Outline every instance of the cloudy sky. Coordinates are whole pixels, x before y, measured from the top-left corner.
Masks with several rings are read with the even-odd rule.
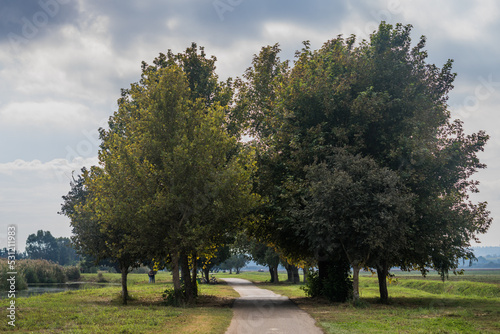
[[[270,0],[100,0],[0,0],[0,248],[6,245],[7,224],[17,224],[18,247],[23,249],[28,235],[40,229],[51,231],[54,236],[71,236],[68,218],[58,215],[63,195],[69,191],[72,171],[95,164],[98,147],[97,130],[115,110],[120,91],[139,79],[141,61],[151,62],[161,51],[181,52],[194,41],[205,47],[207,53],[218,58],[217,71],[221,79],[240,76],[249,65],[253,54],[258,53],[261,47],[279,42],[282,49],[282,59],[293,59],[294,52],[302,47],[302,41],[309,40],[316,50],[327,40],[341,34],[367,38],[381,20],[393,23],[413,24],[413,41],[423,35],[427,36],[429,61],[441,67],[450,58],[455,59],[454,70],[458,75],[449,102],[452,115],[463,120],[468,133],[483,129],[492,137],[480,159],[489,166],[475,176],[481,181],[480,194],[473,199],[488,202],[495,221],[486,235],[480,236],[482,246],[500,246],[500,116],[496,108],[500,103],[500,3],[494,0],[411,1],[407,0],[324,1]]]

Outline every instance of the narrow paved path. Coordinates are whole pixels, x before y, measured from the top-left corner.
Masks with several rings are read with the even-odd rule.
[[[234,316],[226,334],[248,334],[252,333],[265,334],[275,334],[279,333],[288,334],[300,333],[301,334],[318,334],[323,333],[320,329],[316,327],[314,319],[295,305],[289,298],[276,294],[269,290],[259,288],[248,280],[235,278],[223,278],[227,283],[239,293],[241,297],[236,299],[233,305]]]

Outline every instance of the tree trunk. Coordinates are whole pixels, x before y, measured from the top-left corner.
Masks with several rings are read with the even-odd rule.
[[[328,278],[328,272],[331,262],[326,260],[318,260],[318,278],[319,276],[318,283],[319,286],[318,289],[320,291],[324,289],[324,283]]]
[[[377,273],[379,286],[380,298],[381,302],[385,304],[388,303],[388,292],[387,285],[388,267],[386,263],[385,262],[380,265],[377,265],[376,270],[377,268]]]
[[[278,269],[278,265],[277,264],[274,268],[273,266],[274,276],[274,283],[277,284],[279,283]]]
[[[209,283],[210,280],[209,279],[210,268],[206,267],[207,268],[203,269],[205,278],[207,283]]]
[[[309,272],[309,268],[306,266],[304,266],[303,269],[303,282],[306,283],[307,283],[307,279]]]
[[[184,297],[184,298],[187,303],[191,303],[193,301],[194,297],[193,286],[192,288],[189,266],[189,260],[187,255],[183,254],[182,253],[180,257],[181,267],[181,274],[185,292]]]
[[[359,264],[352,264],[353,272],[353,297],[354,301],[358,301],[359,299],[359,274],[360,268]]]
[[[285,266],[285,268],[287,272],[287,282],[293,282],[293,276],[292,265],[291,265],[288,263],[286,263]]]
[[[229,274],[232,274],[232,268],[229,269]]]
[[[192,258],[193,265],[192,272],[192,278],[191,282],[193,291],[193,296],[196,298],[198,295],[197,273],[197,254],[195,253],[193,253]]]
[[[172,263],[172,275],[173,279],[174,291],[177,296],[180,296],[181,292],[181,286],[179,272],[179,255],[177,254],[173,254],[171,255]]]
[[[125,306],[127,304],[128,296],[127,280],[128,270],[128,266],[122,265],[120,267],[121,274],[122,296],[122,302]]]
[[[271,280],[269,281],[272,283],[274,283],[275,280],[274,275],[274,270],[272,266],[269,266],[269,271],[271,276]]]
[[[299,270],[299,268],[297,266],[293,265],[292,266],[291,270],[292,268],[293,283],[295,284],[300,283]]]

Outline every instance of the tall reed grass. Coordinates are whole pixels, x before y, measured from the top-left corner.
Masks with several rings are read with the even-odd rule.
[[[40,259],[36,260],[18,260],[15,264],[14,270],[11,270],[6,259],[0,259],[0,290],[7,291],[10,289],[10,282],[6,279],[13,275],[6,274],[9,272],[16,272],[16,290],[22,290],[27,288],[28,284],[60,283],[64,283],[70,280],[78,280],[80,277],[80,270],[75,266],[64,267],[49,261]]]

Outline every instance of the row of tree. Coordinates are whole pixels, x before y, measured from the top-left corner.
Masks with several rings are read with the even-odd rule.
[[[111,258],[118,263],[122,274],[123,302],[127,300],[126,276],[129,270],[148,258],[165,259],[173,271],[175,298],[191,302],[197,295],[195,271],[242,232],[264,244],[252,250],[273,269],[275,281],[280,257],[292,264],[319,268],[318,291],[333,300],[344,300],[352,293],[358,299],[358,273],[361,268],[374,268],[378,272],[381,300],[387,301],[386,276],[393,265],[406,270],[435,268],[444,276],[456,268],[460,258],[474,258],[469,243],[487,230],[491,222],[485,203],[471,203],[468,195],[479,190],[470,176],[483,167],[477,156],[489,138],[483,131],[466,136],[460,120],[453,121],[447,109],[447,98],[455,77],[449,60],[441,69],[426,62],[425,37],[412,47],[410,36],[411,26],[381,24],[368,40],[356,44],[354,36],[329,40],[318,50],[311,50],[307,41],[293,63],[279,60],[279,45],[264,47],[241,78],[220,82],[215,72],[215,57],[210,58],[194,44],[182,54],[162,54],[150,65],[143,63],[141,80],[122,91],[117,110],[109,121],[109,129],[101,129],[100,165],[84,171],[73,183],[61,212],[70,217],[75,243],[80,251],[99,259]],[[253,139],[247,143],[240,139],[249,134]],[[353,269],[353,288],[348,274]]]
[[[64,237],[53,237],[50,231],[38,230],[36,234],[34,233],[29,235],[26,241],[26,248],[24,253],[16,253],[16,259],[41,259],[48,260],[63,266],[76,265],[80,258],[73,246],[70,238]],[[7,247],[0,250],[0,258],[7,258],[9,254]]]

